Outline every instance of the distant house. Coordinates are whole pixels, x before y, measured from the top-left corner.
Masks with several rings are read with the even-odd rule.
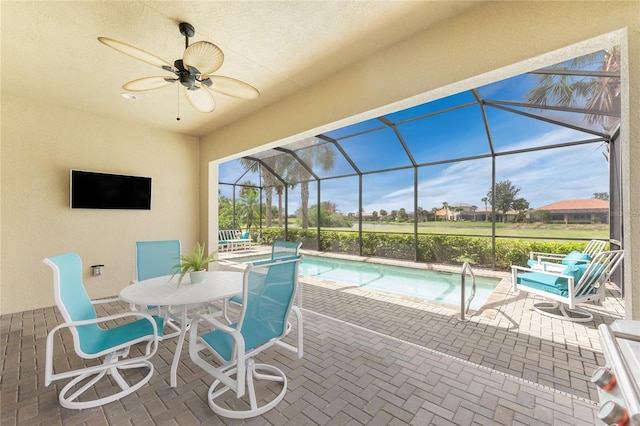
[[[492,213],[492,207],[479,207],[475,213],[476,220],[483,221],[486,219],[490,220]],[[515,210],[510,210],[506,212],[506,222],[513,221],[518,217],[519,211]],[[496,210],[496,221],[501,222],[502,220],[503,212]]]
[[[436,220],[449,221],[454,221],[458,219],[458,214],[451,209],[449,208],[445,208],[443,207],[435,212]]]
[[[547,211],[550,215],[550,220],[556,222],[561,221],[565,223],[609,223],[609,201],[598,199],[581,199],[577,200],[564,200],[534,209],[530,213],[538,211]]]

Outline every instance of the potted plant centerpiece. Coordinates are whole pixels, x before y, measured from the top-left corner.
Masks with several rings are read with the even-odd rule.
[[[170,269],[173,273],[172,278],[179,273],[178,285],[179,287],[185,275],[189,272],[191,283],[198,283],[204,280],[206,272],[205,268],[207,264],[216,260],[217,251],[214,251],[207,255],[206,253],[204,244],[197,243],[189,254],[181,254],[179,257],[179,262]]]

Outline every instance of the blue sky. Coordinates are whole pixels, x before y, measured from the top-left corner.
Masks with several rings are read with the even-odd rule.
[[[607,150],[602,142],[496,157],[496,181],[509,180],[521,190],[518,196],[526,199],[533,209],[562,200],[591,198],[595,192],[608,192],[608,164],[603,154]],[[421,164],[487,154],[490,150],[480,107],[473,105],[402,124],[398,128],[417,163]],[[486,196],[491,184],[491,159],[479,159],[422,167],[418,168],[418,206],[430,210],[446,202],[450,205],[468,204],[483,208],[482,198]],[[486,110],[493,144],[497,153],[593,139],[593,135],[487,106]],[[393,131],[387,128],[351,137],[344,137],[366,129],[381,127],[381,123],[375,119],[326,133],[336,139],[362,172],[410,165],[410,161]],[[365,212],[405,209],[413,212],[414,175],[412,169],[363,175],[363,208]],[[322,180],[322,201],[333,201],[343,213],[358,211],[358,177]],[[522,75],[479,88],[478,92],[483,99],[522,102],[527,91],[536,84],[534,75]],[[475,101],[471,92],[465,92],[406,110],[385,116],[395,122]],[[587,124],[583,114],[529,110],[529,112],[596,130],[597,126]],[[220,165],[220,182],[235,182],[245,171],[237,160]],[[317,172],[321,177],[354,174],[353,170],[336,149],[335,165],[328,173]],[[300,185],[289,191],[289,214],[294,213],[300,206]],[[317,202],[317,186],[310,182],[310,206]],[[231,197],[231,187],[221,185],[222,194]],[[242,180],[258,181],[257,174],[247,174]]]

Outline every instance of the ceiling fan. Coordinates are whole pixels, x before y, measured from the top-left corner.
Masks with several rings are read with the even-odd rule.
[[[212,74],[222,66],[224,59],[224,55],[221,49],[214,44],[206,41],[200,41],[189,45],[189,38],[195,35],[195,28],[188,23],[179,23],[180,33],[185,36],[185,49],[182,59],[175,60],[173,65],[166,61],[150,53],[122,42],[106,37],[97,37],[100,42],[122,53],[173,73],[171,76],[154,76],[141,78],[125,83],[122,87],[129,91],[143,91],[156,89],[171,85],[178,81],[184,86],[184,92],[188,101],[196,110],[206,113],[215,110],[215,103],[211,90],[225,95],[243,99],[256,99],[259,95],[259,91],[252,86],[237,79]]]

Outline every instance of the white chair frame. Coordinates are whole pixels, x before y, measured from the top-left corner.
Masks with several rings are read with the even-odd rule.
[[[47,258],[43,261],[54,270],[54,294],[56,303],[66,322],[53,328],[47,335],[45,354],[45,386],[49,386],[53,381],[62,379],[73,378],[62,389],[59,394],[59,401],[62,407],[73,409],[81,409],[97,407],[117,400],[136,391],[150,380],[154,371],[154,365],[148,360],[157,353],[159,339],[157,326],[155,321],[150,315],[140,312],[129,312],[79,321],[73,321],[63,302],[60,292],[60,271],[57,264]],[[126,318],[144,319],[150,322],[153,330],[153,336],[146,335],[96,353],[87,353],[81,348],[80,337],[76,327],[85,325],[102,323]],[[90,366],[70,371],[55,373],[53,365],[54,356],[53,352],[55,344],[54,339],[56,333],[63,329],[68,329],[73,337],[75,353],[83,359],[95,359],[105,357],[102,365]],[[107,374],[111,376],[122,390],[101,398],[80,401],[79,398],[90,389]],[[148,372],[143,378],[132,385],[128,384],[119,371],[120,369],[147,368]],[[121,361],[120,357],[128,357],[131,345],[147,342],[143,355]],[[70,395],[68,393],[91,376],[95,376]],[[99,301],[91,301],[92,305],[109,302],[115,299],[106,299]]]
[[[238,328],[234,328],[211,315],[199,315],[194,317],[189,340],[189,352],[191,360],[197,365],[216,379],[209,388],[207,397],[211,409],[218,414],[230,418],[244,419],[261,415],[275,407],[285,396],[287,388],[287,378],[283,371],[275,366],[257,363],[253,360],[253,356],[278,343],[280,339],[288,333],[289,324],[284,326],[288,329],[278,338],[274,338],[248,351],[245,350],[245,343],[241,330],[244,319],[244,304]],[[202,322],[207,323],[215,329],[232,336],[234,348],[231,360],[227,361],[222,358],[206,343],[198,335],[198,325]],[[257,401],[254,384],[254,379],[278,382],[282,383],[282,389],[274,398],[267,402]],[[223,408],[215,401],[228,391],[233,391],[239,399],[248,394],[250,406],[250,410],[234,410]],[[257,266],[254,268],[267,268],[272,265],[296,262],[294,278],[294,292],[288,302],[287,313],[292,310],[295,292],[299,290],[298,267],[301,257],[291,259],[284,259]],[[243,301],[247,294],[249,275],[254,267],[250,264],[244,272]],[[199,354],[203,351],[212,352],[215,357],[223,365],[216,367],[210,363],[210,356],[203,357]]]
[[[564,275],[560,272],[546,271],[512,265],[512,283],[515,291],[521,290],[553,300],[555,302],[539,302],[534,304],[534,310],[549,317],[577,322],[587,322],[593,320],[593,316],[588,310],[576,308],[577,303],[594,302],[600,303],[605,297],[605,284],[610,276],[622,262],[624,254],[623,250],[599,252],[590,263],[577,283],[574,277],[569,275]],[[517,278],[518,274],[529,272],[543,274],[567,279],[568,285],[568,295],[564,296],[522,284],[518,284]],[[592,288],[598,289],[594,292],[587,291]]]

